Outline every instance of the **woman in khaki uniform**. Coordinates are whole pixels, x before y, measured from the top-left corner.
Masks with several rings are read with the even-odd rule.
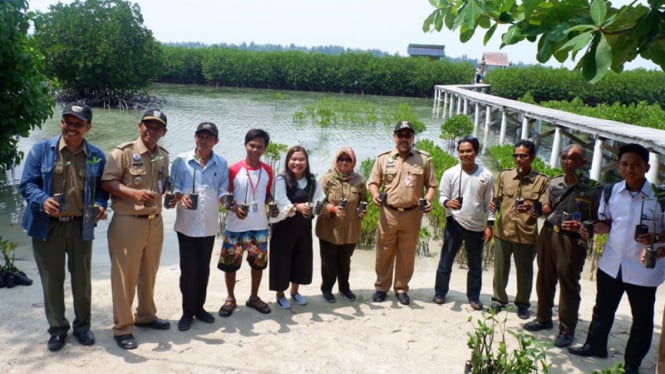
[[[342,147],[337,152],[330,169],[320,180],[320,184],[325,196],[323,210],[316,223],[316,234],[319,238],[320,248],[322,281],[321,288],[324,299],[331,303],[335,303],[335,298],[331,290],[337,280],[340,293],[348,300],[353,302],[357,296],[350,290],[349,281],[351,258],[361,232],[361,222],[367,211],[367,191],[363,177],[354,171],[356,160],[355,152],[349,147]],[[359,209],[360,202],[364,202],[363,207]]]

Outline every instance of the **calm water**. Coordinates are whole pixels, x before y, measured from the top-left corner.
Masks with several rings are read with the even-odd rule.
[[[321,93],[223,88],[177,85],[156,85],[151,93],[166,99],[162,108],[168,117],[168,132],[161,143],[173,156],[193,148],[193,132],[199,122],[211,121],[217,124],[220,130],[220,140],[215,150],[231,163],[244,158],[244,136],[247,130],[255,127],[264,129],[270,133],[272,141],[290,146],[299,144],[311,151],[310,162],[312,170],[319,174],[327,170],[336,150],[344,145],[353,147],[360,161],[392,148],[392,127],[381,124],[364,126],[345,125],[325,127],[295,124],[292,118],[294,112],[305,105],[311,104],[325,97],[366,100],[375,104],[379,112],[384,108],[391,108],[407,102],[427,125],[427,131],[418,135],[416,139],[429,138],[440,144],[439,136],[441,120],[432,118],[432,99],[424,99],[328,94]],[[138,136],[137,127],[142,112],[93,109],[93,128],[86,138],[107,152],[120,143],[133,140]],[[13,174],[1,175],[0,196],[0,236],[16,242],[21,246],[28,246],[30,241],[20,227],[23,205],[17,186],[22,170],[21,164]],[[55,115],[29,137],[21,140],[19,148],[26,153],[35,142],[54,136],[59,133],[59,121],[62,108],[58,106],[55,110]],[[107,222],[102,222],[97,230],[95,246],[106,246],[105,234]],[[171,227],[175,215],[173,211],[166,211],[165,216],[166,232],[172,233]]]

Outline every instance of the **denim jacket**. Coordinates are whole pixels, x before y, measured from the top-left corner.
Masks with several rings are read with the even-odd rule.
[[[44,203],[51,195],[52,172],[57,162],[58,156],[58,147],[60,135],[50,139],[42,141],[34,145],[26,157],[20,184],[20,191],[27,204],[22,221],[22,227],[26,230],[28,235],[43,240],[47,240],[49,228],[49,217],[44,211],[43,207]],[[109,195],[101,187],[101,176],[107,159],[102,150],[84,140],[83,145],[87,154],[85,187],[84,194],[84,208],[90,205],[91,199],[93,178],[97,179],[96,190],[94,198],[94,204],[106,208]],[[82,219],[82,239],[88,241],[94,239],[94,220]],[[102,160],[95,164],[89,162],[93,157]]]

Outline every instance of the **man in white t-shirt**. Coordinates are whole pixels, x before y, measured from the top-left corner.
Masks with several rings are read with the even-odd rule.
[[[230,317],[237,306],[234,291],[236,280],[236,272],[241,267],[243,252],[247,250],[247,261],[251,269],[251,294],[245,305],[265,314],[271,313],[270,307],[258,297],[258,290],[262,277],[263,270],[267,267],[267,248],[269,232],[269,226],[265,206],[270,198],[270,190],[273,180],[273,172],[270,166],[260,160],[269,142],[269,134],[262,129],[250,129],[245,136],[245,143],[246,155],[245,159],[230,166],[229,171],[230,180],[229,191],[233,193],[234,202],[227,216],[226,226],[222,248],[217,268],[225,272],[225,279],[228,295],[219,312],[220,317]]]
[[[493,195],[493,178],[491,173],[475,162],[477,156],[479,152],[479,140],[471,135],[461,139],[458,143],[458,151],[460,163],[446,170],[442,176],[439,187],[439,201],[446,209],[446,224],[444,236],[444,242],[436,275],[434,303],[439,304],[445,303],[445,297],[448,292],[453,263],[457,253],[464,241],[469,267],[467,274],[467,297],[472,309],[477,310],[482,310],[483,306],[479,298],[482,284],[482,258],[483,244],[491,241],[494,212],[489,212],[488,207]]]

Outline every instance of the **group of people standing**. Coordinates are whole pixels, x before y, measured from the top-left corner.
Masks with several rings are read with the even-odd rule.
[[[472,309],[483,310],[480,300],[482,246],[494,237],[494,273],[491,312],[498,313],[509,304],[506,289],[510,268],[510,256],[514,257],[517,281],[517,291],[514,301],[519,319],[528,319],[533,279],[533,262],[535,257],[538,267],[536,289],[538,301],[536,318],[524,325],[524,329],[531,332],[553,329],[554,294],[558,282],[559,294],[558,307],[559,333],[554,342],[555,347],[567,348],[571,354],[607,358],[609,335],[617,308],[624,293],[628,296],[633,319],[624,357],[626,373],[639,373],[639,368],[651,345],[656,288],[665,278],[665,262],[659,261],[645,268],[645,247],[658,247],[655,252],[658,258],[663,257],[663,194],[645,178],[650,166],[648,150],[637,144],[625,144],[618,149],[618,171],[625,180],[605,187],[590,179],[585,170],[587,160],[582,146],[571,144],[562,150],[560,160],[564,174],[551,179],[530,167],[536,156],[535,144],[528,140],[521,140],[515,144],[513,156],[515,168],[501,171],[493,182],[492,175],[475,162],[479,147],[476,137],[464,137],[458,143],[459,164],[444,172],[439,189],[439,201],[446,209],[447,218],[442,251],[436,278],[433,302],[442,304],[446,302],[453,261],[463,241],[469,265],[467,277],[467,296]],[[591,322],[584,344],[578,347],[568,347],[573,343],[581,298],[580,276],[593,234],[609,234],[597,271],[597,294]],[[659,372],[665,371],[665,341],[662,337],[659,355]],[[544,216],[544,226],[538,231],[537,219]],[[639,225],[643,226],[643,231],[634,232]]]
[[[263,270],[269,266],[269,288],[280,308],[290,309],[292,302],[304,305],[308,302],[298,288],[313,282],[312,230],[319,239],[323,299],[336,303],[333,287],[348,301],[355,300],[349,281],[351,259],[369,201],[379,207],[373,302],[383,302],[391,288],[400,304],[410,305],[409,284],[413,271],[422,215],[430,212],[437,193],[437,182],[429,155],[414,148],[415,130],[408,121],[396,123],[393,138],[395,148],[377,156],[367,182],[355,171],[356,153],[350,147],[342,147],[336,153],[329,170],[318,181],[312,173],[304,147],[293,146],[286,152],[284,171],[275,177],[272,168],[261,160],[271,138],[265,130],[250,129],[245,136],[245,158],[229,166],[226,160],[212,150],[219,140],[219,130],[213,122],[201,122],[194,131],[194,149],[177,156],[171,164],[168,152],[157,143],[167,133],[167,116],[161,110],[146,110],[138,125],[139,137],[112,150],[108,156],[84,139],[92,126],[92,110],[84,104],[68,104],[63,108],[60,135],[36,144],[27,155],[20,188],[27,203],[22,225],[31,237],[43,288],[50,338],[47,345],[50,351],[61,350],[71,327],[65,315],[63,283],[65,278],[65,259],[71,276],[75,318],[72,333],[83,346],[96,342],[90,329],[91,286],[90,286],[91,248],[96,221],[105,218],[109,194],[112,201],[113,215],[108,229],[108,247],[111,261],[114,339],[121,348],[132,349],[137,347],[133,327],[170,329],[170,322],[158,317],[153,292],[163,244],[162,208],[176,208],[175,230],[178,237],[181,275],[182,313],[177,329],[184,331],[190,328],[194,320],[212,324],[214,317],[204,309],[220,203],[227,207],[227,219],[217,268],[224,271],[228,296],[219,310],[220,317],[231,317],[237,306],[235,293],[236,274],[241,266],[244,252],[251,271],[251,291],[245,305],[261,313],[271,313],[271,307],[258,296]],[[572,345],[580,303],[580,276],[592,233],[610,233],[597,273],[598,290],[591,325],[584,346],[569,349],[571,354],[607,357],[607,341],[614,314],[624,291],[628,294],[634,321],[625,353],[626,373],[637,371],[650,346],[656,288],[665,278],[665,262],[657,261],[655,269],[644,269],[640,257],[643,246],[665,241],[657,234],[665,230],[656,189],[644,178],[648,169],[648,151],[635,143],[619,148],[619,171],[625,180],[605,189],[587,177],[584,148],[571,144],[560,153],[564,175],[551,179],[531,168],[536,155],[534,142],[521,140],[514,145],[515,168],[502,171],[496,177],[476,162],[480,146],[477,138],[467,135],[456,144],[460,163],[445,171],[438,185],[438,201],[446,210],[444,241],[435,281],[433,303],[445,304],[455,256],[464,242],[469,265],[466,294],[471,309],[484,310],[481,297],[483,246],[493,240],[496,250],[491,308],[496,314],[508,305],[506,289],[512,256],[516,267],[517,293],[514,299],[518,317],[529,319],[534,257],[538,264],[536,291],[539,298],[536,319],[523,326],[529,332],[553,328],[554,290],[559,283],[559,335],[554,344],[560,348]],[[633,226],[647,222],[649,231],[633,237]],[[537,230],[537,218],[545,216],[543,229]],[[137,294],[138,304],[133,314],[132,305]],[[318,217],[313,231],[312,220]]]

